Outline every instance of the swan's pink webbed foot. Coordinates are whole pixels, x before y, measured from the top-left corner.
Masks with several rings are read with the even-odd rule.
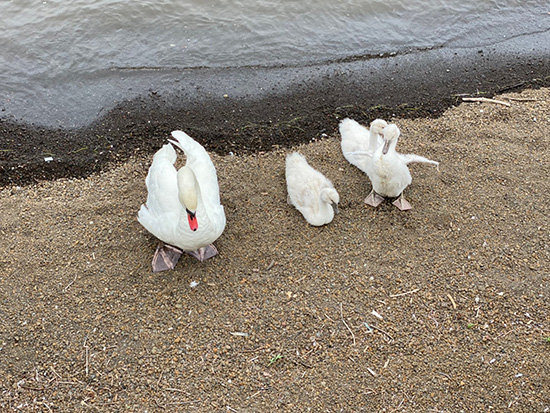
[[[214,256],[218,254],[218,249],[217,251],[216,247],[212,244],[209,245],[204,247],[202,247],[195,251],[184,251],[188,254],[194,257],[200,261],[202,261],[201,262]]]
[[[158,246],[155,252],[153,257],[152,264],[153,272],[159,272],[174,269],[183,251],[178,248],[171,245],[167,244],[161,242]]]
[[[378,207],[385,199],[385,198],[376,193],[373,189],[370,194],[365,198],[364,202],[368,205],[375,207]]]
[[[396,207],[402,211],[412,209],[412,206],[404,197],[402,193],[393,203]]]

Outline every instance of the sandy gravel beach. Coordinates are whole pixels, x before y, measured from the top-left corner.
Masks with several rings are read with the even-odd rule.
[[[403,132],[397,150],[419,154],[441,162],[440,172],[428,165],[412,165],[413,183],[405,192],[414,209],[403,213],[388,203],[374,210],[362,203],[371,188],[367,178],[343,159],[337,135],[295,148],[332,180],[341,197],[340,212],[331,224],[321,228],[309,227],[299,213],[287,205],[284,175],[285,150],[241,156],[213,156],[228,221],[226,230],[216,243],[221,254],[202,264],[184,255],[174,271],[152,274],[150,264],[157,241],[138,224],[135,214],[146,196],[144,180],[151,158],[140,157],[85,179],[61,179],[22,187],[6,186],[0,194],[0,411],[214,411],[219,412],[316,411],[397,411],[422,412],[494,411],[545,412],[550,410],[550,303],[549,194],[550,88],[498,96],[520,98],[506,105],[464,103],[435,119],[394,119]]]

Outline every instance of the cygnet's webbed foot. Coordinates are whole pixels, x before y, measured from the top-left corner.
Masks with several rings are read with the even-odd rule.
[[[408,210],[412,209],[412,206],[404,197],[402,193],[393,203],[396,207],[402,211]]]
[[[184,251],[188,254],[194,257],[200,261],[202,261],[201,262],[214,256],[218,254],[218,249],[217,251],[216,247],[212,244],[209,245],[204,247],[202,247],[195,251]]]
[[[375,207],[378,207],[385,199],[385,198],[376,193],[373,189],[370,194],[365,198],[364,202],[368,205]]]
[[[167,244],[161,242],[158,246],[154,254],[152,262],[152,266],[153,272],[159,272],[174,269],[183,251],[180,249],[171,245]]]

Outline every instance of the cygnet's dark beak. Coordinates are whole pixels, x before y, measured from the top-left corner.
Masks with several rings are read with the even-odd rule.
[[[382,152],[384,155],[387,154],[387,153],[389,149],[390,141],[386,140],[384,141],[384,145],[382,151]]]
[[[335,214],[338,214],[339,213],[338,204],[334,202],[331,203],[331,207],[332,207]]]

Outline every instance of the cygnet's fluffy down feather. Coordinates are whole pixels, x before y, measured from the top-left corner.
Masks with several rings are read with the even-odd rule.
[[[396,147],[400,133],[398,127],[394,124],[389,124],[383,131],[384,144],[378,147],[373,156],[372,168],[369,172],[369,177],[373,187],[373,192],[368,196],[366,201],[369,205],[376,206],[383,200],[377,196],[393,198],[401,197],[393,203],[401,209],[411,209],[410,204],[404,199],[403,194],[404,189],[413,181],[408,167],[408,163],[417,162],[429,163],[438,166],[439,163],[421,156],[413,154],[401,154],[396,151]]]
[[[309,224],[316,226],[324,225],[329,223],[333,220],[334,214],[337,210],[337,205],[339,201],[339,195],[329,179],[309,165],[306,160],[301,154],[295,152],[290,154],[286,158],[286,179],[289,198],[289,203],[295,206],[302,214]]]

